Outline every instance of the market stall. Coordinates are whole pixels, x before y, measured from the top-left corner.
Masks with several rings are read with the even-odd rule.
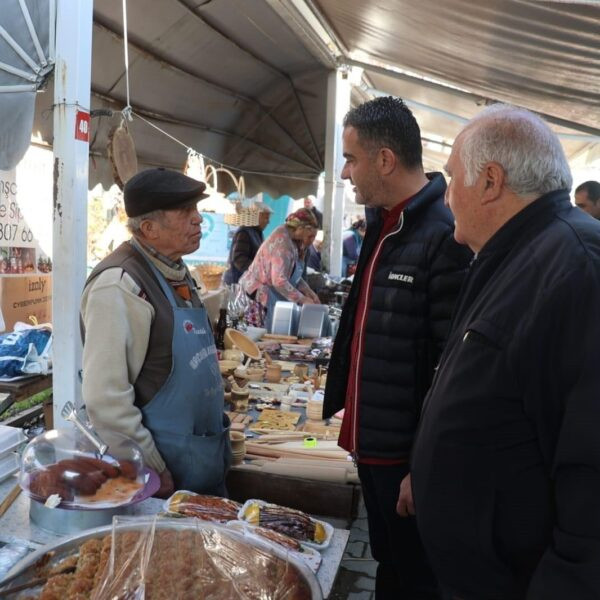
[[[70,539],[72,536],[54,534],[37,526],[30,518],[30,499],[21,493],[0,519],[0,563],[3,567],[7,565],[9,560],[24,558],[41,549],[58,542]],[[349,532],[341,529],[334,529],[330,542],[327,548],[320,552],[321,562],[316,575],[322,591],[323,597],[327,597],[331,591],[348,537]],[[133,506],[128,514],[135,517],[146,517],[154,515],[164,510],[164,501],[153,498],[149,498]],[[10,478],[0,484],[0,499],[5,498],[13,488],[16,482],[15,478]],[[106,534],[106,528],[97,528],[101,534]],[[2,582],[1,586],[8,585]]]
[[[336,529],[325,520],[285,506],[274,505],[257,496],[243,504],[233,500],[178,490],[166,501],[151,497],[159,488],[158,476],[145,465],[139,448],[128,438],[106,431],[99,434],[80,421],[75,411],[64,418],[74,424],[72,429],[49,430],[33,439],[23,448],[24,436],[20,430],[8,427],[0,429],[0,464],[8,466],[0,475],[0,555],[0,596],[13,595],[17,598],[69,598],[76,591],[84,593],[83,597],[111,597],[103,587],[122,575],[112,571],[116,562],[106,560],[110,552],[121,551],[124,535],[134,536],[133,546],[148,544],[146,550],[132,553],[142,562],[138,564],[127,554],[131,573],[122,581],[126,589],[147,585],[145,599],[157,597],[151,591],[175,584],[162,578],[158,563],[171,559],[174,546],[205,558],[187,568],[189,580],[181,593],[204,593],[207,584],[220,595],[213,597],[234,598],[237,588],[259,591],[264,598],[281,598],[280,574],[285,573],[298,599],[328,597],[348,538],[348,531]],[[94,573],[90,574],[89,560],[94,562]],[[19,461],[12,451],[21,449]],[[95,548],[93,559],[88,556],[91,547]],[[18,467],[17,476],[9,476]]]
[[[86,597],[103,598],[118,575],[110,570],[116,564],[105,557],[119,550],[125,535],[134,536],[133,546],[148,544],[146,551],[138,553],[140,564],[127,560],[132,573],[141,570],[147,574],[126,577],[128,587],[173,585],[160,579],[157,564],[166,559],[170,548],[190,545],[207,558],[191,568],[192,587],[207,581],[228,599],[240,583],[223,574],[222,560],[244,574],[244,584],[260,591],[264,598],[279,598],[276,572],[292,573],[290,582],[298,598],[317,598],[329,596],[350,532],[333,527],[328,517],[349,519],[356,513],[359,496],[357,472],[346,452],[338,448],[339,420],[322,421],[322,402],[331,337],[297,339],[291,335],[266,334],[237,322],[246,332],[227,328],[216,336],[223,344],[219,364],[226,390],[224,407],[230,419],[233,467],[229,474],[230,500],[178,490],[167,500],[152,498],[160,486],[157,474],[145,464],[140,449],[131,439],[107,430],[95,432],[71,404],[65,405],[62,416],[69,427],[42,433],[28,443],[19,428],[0,427],[0,479],[0,557],[0,596],[9,593],[17,598],[67,597],[83,584]],[[266,561],[269,566],[268,577],[255,570]],[[87,570],[89,560],[96,564],[93,576]]]

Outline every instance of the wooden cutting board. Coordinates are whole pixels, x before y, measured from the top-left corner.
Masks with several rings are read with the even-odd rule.
[[[126,125],[122,122],[118,127],[109,134],[109,139],[107,147],[107,152],[109,160],[112,166],[113,176],[118,186],[122,189],[127,181],[138,172],[138,162],[134,142],[127,129]]]

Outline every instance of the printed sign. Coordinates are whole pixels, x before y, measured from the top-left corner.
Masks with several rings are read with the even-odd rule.
[[[52,263],[51,256],[42,250],[41,239],[49,253],[51,249],[52,219],[52,151],[32,147],[14,171],[0,171],[0,305],[5,331],[12,331],[16,321],[30,322],[28,317],[35,317],[39,323],[51,321],[52,293],[51,279]]]
[[[88,112],[78,110],[76,114],[75,139],[86,142],[89,142],[90,116]]]

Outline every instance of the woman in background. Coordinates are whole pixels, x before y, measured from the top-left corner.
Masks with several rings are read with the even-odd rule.
[[[301,209],[287,216],[285,224],[277,227],[260,247],[251,265],[238,281],[248,295],[253,296],[260,306],[262,314],[253,318],[253,325],[259,325],[261,315],[264,320],[264,326],[271,332],[274,306],[277,301],[289,301],[301,304],[319,304],[319,299],[302,278],[305,251],[314,241],[317,231],[317,222],[312,212],[306,209]]]

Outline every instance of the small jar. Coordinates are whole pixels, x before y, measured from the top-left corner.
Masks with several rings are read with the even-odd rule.
[[[297,363],[294,367],[294,371],[293,369],[294,374],[302,380],[303,379],[308,375],[308,365],[300,363]]]
[[[265,376],[266,381],[272,383],[276,383],[280,382],[281,378],[281,373],[282,369],[281,364],[273,363],[268,365],[267,364]]]

